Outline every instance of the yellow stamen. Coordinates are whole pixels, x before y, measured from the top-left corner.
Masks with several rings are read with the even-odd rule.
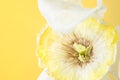
[[[81,62],[85,62],[89,60],[90,58],[91,51],[92,49],[92,45],[89,45],[86,49],[86,47],[80,44],[74,43],[73,46],[74,50],[75,50],[79,53],[79,57],[78,58]]]

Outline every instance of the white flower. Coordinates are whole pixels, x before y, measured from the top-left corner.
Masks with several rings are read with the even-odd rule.
[[[97,7],[93,9],[84,9],[80,6],[69,3],[63,2],[65,1],[55,0],[39,0],[39,8],[46,19],[48,23],[48,25],[44,30],[40,36],[38,47],[38,55],[43,68],[48,69],[43,71],[39,79],[37,80],[53,80],[53,78],[56,80],[98,80],[102,78],[103,78],[110,68],[111,65],[115,62],[116,58],[117,48],[116,49],[117,41],[117,34],[113,26],[106,24],[103,20],[96,18],[96,15],[103,15],[105,9],[100,0],[97,1],[101,3],[98,7]]]

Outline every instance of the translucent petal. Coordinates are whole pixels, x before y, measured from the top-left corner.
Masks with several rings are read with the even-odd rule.
[[[55,80],[49,76],[47,72],[47,69],[44,69],[41,73],[37,80]]]
[[[97,18],[101,16],[102,15],[104,15],[105,10],[106,10],[102,3],[102,0],[98,0],[98,5],[97,7],[92,9],[88,8],[82,8],[81,6],[73,4],[68,0],[67,2],[64,0],[39,0],[38,4],[39,8],[39,9],[41,12],[43,16],[44,16],[48,23],[52,28],[54,30],[57,32],[61,33],[65,33],[72,30],[72,29],[82,21],[92,16],[97,17]]]
[[[113,66],[112,70],[116,72],[115,73],[118,73],[119,80],[120,78],[120,26],[116,26],[116,29],[119,35],[119,39],[117,47],[117,53],[118,51],[116,62],[114,65],[114,68]],[[117,65],[118,68],[117,69],[115,68]],[[114,70],[114,69],[115,69],[116,70]],[[118,74],[116,74],[116,75],[117,75]]]

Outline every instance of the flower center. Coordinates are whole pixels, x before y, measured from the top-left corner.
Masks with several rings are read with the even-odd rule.
[[[86,47],[83,45],[79,44],[75,42],[73,45],[74,50],[78,53],[79,57],[77,58],[82,62],[87,62],[91,59],[90,58],[92,47],[91,43],[90,45]]]
[[[81,66],[86,65],[86,64],[91,62],[93,59],[92,60],[93,52],[93,48],[92,43],[88,40],[84,38],[81,37],[81,36],[74,33],[66,35],[65,35],[62,40],[62,46],[61,46],[63,53],[64,51],[66,55],[66,59],[68,59],[65,61],[72,62],[74,64],[80,65]]]

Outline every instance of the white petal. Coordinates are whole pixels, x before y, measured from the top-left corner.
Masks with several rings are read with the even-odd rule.
[[[120,60],[119,62],[119,74],[118,75],[120,80]]]
[[[120,79],[120,26],[116,26],[116,30],[117,30],[119,37],[118,44],[117,48],[118,46],[117,51],[118,49],[117,53],[118,52],[116,61],[115,65],[118,65],[115,67],[119,67],[116,69],[114,66],[113,70],[116,71],[117,71],[119,79]],[[115,69],[117,70],[114,70]]]
[[[105,7],[102,5],[97,4],[99,5],[99,6],[95,8],[91,9],[87,8],[83,8],[80,6],[72,4],[67,2],[67,3],[63,1],[59,0],[39,0],[38,5],[40,10],[42,14],[46,19],[49,25],[56,31],[62,33],[60,32],[65,33],[71,30],[82,21],[85,20],[85,19],[93,16],[98,16],[96,17],[103,15],[105,11]],[[103,0],[99,0],[97,1],[101,1]]]
[[[51,78],[47,73],[47,69],[44,69],[42,73],[40,75],[37,80],[55,80]]]
[[[118,80],[120,79],[120,26],[116,26],[116,30],[117,30],[119,36],[119,40],[117,46],[117,53],[115,62],[111,67],[109,71],[114,77]],[[105,79],[104,77],[103,80]],[[109,80],[108,78],[107,80]],[[107,75],[106,74],[106,76],[107,76]]]

